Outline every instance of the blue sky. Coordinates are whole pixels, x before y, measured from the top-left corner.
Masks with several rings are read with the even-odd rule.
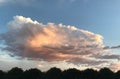
[[[77,27],[77,28],[87,30],[96,34],[100,34],[104,39],[104,45],[109,46],[115,46],[120,45],[120,21],[120,0],[0,0],[0,33],[2,33],[6,32],[8,28],[7,27],[8,22],[12,20],[14,16],[18,15],[26,17],[30,17],[32,20],[36,20],[45,24],[46,24],[49,22],[51,22],[57,24],[61,23],[65,25],[69,25]]]
[[[105,44],[108,45],[118,45],[120,42],[119,43],[120,37],[119,38],[120,30],[119,32],[120,21],[119,23],[120,17],[120,1],[118,0],[98,0],[100,1],[92,0],[54,0],[50,1],[46,0],[29,0],[31,1],[23,0],[19,1],[19,0],[15,2],[14,0],[11,1],[3,0],[7,2],[2,2],[1,0],[0,7],[0,19],[1,17],[0,23],[1,31],[7,30],[6,29],[6,23],[11,20],[13,16],[17,15],[21,15],[27,17],[31,17],[31,18],[40,22],[46,23],[49,22],[53,22],[57,24],[60,23],[62,23],[66,25],[73,25],[79,28],[87,30],[103,35]]]

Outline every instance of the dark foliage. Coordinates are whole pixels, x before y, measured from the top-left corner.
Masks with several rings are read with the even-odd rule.
[[[85,79],[98,79],[98,72],[92,69],[87,69],[83,71],[82,71],[81,75],[83,76],[80,78]]]
[[[74,68],[65,70],[63,71],[61,71],[61,69],[54,67],[45,72],[41,72],[40,70],[35,68],[33,69],[31,69],[24,71],[20,68],[16,67],[14,68],[13,68],[7,72],[5,72],[1,70],[0,71],[0,79],[120,79],[120,70],[116,72],[116,73],[112,71],[108,68],[103,68],[98,71],[92,69],[88,69],[81,71]]]
[[[115,75],[115,79],[120,79],[120,70],[116,72]]]
[[[39,70],[35,68],[36,69],[32,69],[26,70],[23,74],[22,79],[42,79],[43,73]]]
[[[7,75],[6,78],[7,79],[21,79],[23,72],[24,71],[20,68],[17,67],[13,68],[9,71],[8,71],[6,75]]]
[[[80,79],[81,73],[79,70],[75,69],[67,69],[69,70],[64,70],[62,73],[62,79]]]
[[[55,68],[52,68],[45,73],[44,78],[45,79],[61,79],[61,75],[62,71],[58,68],[54,67]]]
[[[0,79],[3,79],[5,75],[5,71],[4,73],[1,69],[0,72]]]
[[[108,68],[102,68],[99,72],[99,79],[115,79],[115,75],[114,72],[113,72]]]

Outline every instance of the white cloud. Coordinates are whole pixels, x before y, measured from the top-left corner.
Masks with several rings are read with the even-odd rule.
[[[14,4],[27,5],[27,6],[32,4],[37,1],[35,0],[0,0],[0,5],[13,4]]]
[[[5,2],[5,0],[0,0],[0,4],[1,3]]]
[[[114,71],[116,71],[120,70],[120,62],[119,61],[115,62],[114,60],[114,62],[110,64],[110,68]]]
[[[11,0],[0,0],[0,5],[2,5],[9,2]]]
[[[39,61],[43,61],[48,63],[55,62],[63,62],[63,61],[68,64],[69,63],[76,65],[82,66],[82,68],[86,67],[85,65],[87,65],[87,67],[96,67],[96,68],[101,67],[101,64],[110,64],[111,61],[108,60],[114,59],[118,59],[118,56],[110,54],[108,55],[105,54],[104,46],[103,42],[103,38],[100,34],[96,34],[92,32],[76,28],[77,27],[72,26],[68,26],[61,24],[56,25],[56,24],[53,23],[43,24],[39,22],[31,20],[33,19],[22,17],[24,16],[14,16],[13,20],[8,23],[8,32],[1,34],[1,40],[4,40],[6,46],[2,49],[9,52],[13,56],[18,56],[22,58],[25,58]],[[37,67],[43,67],[40,63]],[[53,66],[55,66],[55,63],[53,63]],[[76,67],[78,66],[73,66]]]
[[[42,59],[47,61],[57,60],[69,60],[66,58],[75,59],[79,59],[79,55],[88,55],[92,53],[98,53],[94,51],[100,50],[103,46],[103,38],[101,35],[97,34],[84,30],[79,29],[73,26],[66,26],[61,24],[57,25],[52,23],[49,23],[45,25],[36,21],[32,21],[30,18],[26,18],[22,16],[15,16],[13,20],[8,23],[9,31],[4,36],[3,34],[3,39],[8,47],[6,48],[5,49],[11,52],[14,52],[14,54],[19,56],[33,58],[37,58]]]

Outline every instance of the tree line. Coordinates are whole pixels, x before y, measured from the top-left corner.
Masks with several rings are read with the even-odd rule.
[[[10,70],[6,72],[5,72],[1,70],[0,71],[0,79],[120,79],[120,70],[119,70],[116,72],[114,72],[108,68],[103,68],[98,71],[93,69],[78,70],[74,68],[69,69],[62,71],[61,69],[54,67],[45,72],[43,72],[40,70],[36,68],[34,68],[27,70],[23,71],[21,68],[15,67]]]

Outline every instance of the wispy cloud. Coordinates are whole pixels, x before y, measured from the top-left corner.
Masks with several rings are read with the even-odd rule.
[[[38,0],[0,0],[0,5],[15,4],[28,5],[32,4]]]
[[[2,3],[6,1],[7,0],[0,0],[0,3]]]
[[[2,5],[9,2],[11,0],[0,0],[0,5]]]

